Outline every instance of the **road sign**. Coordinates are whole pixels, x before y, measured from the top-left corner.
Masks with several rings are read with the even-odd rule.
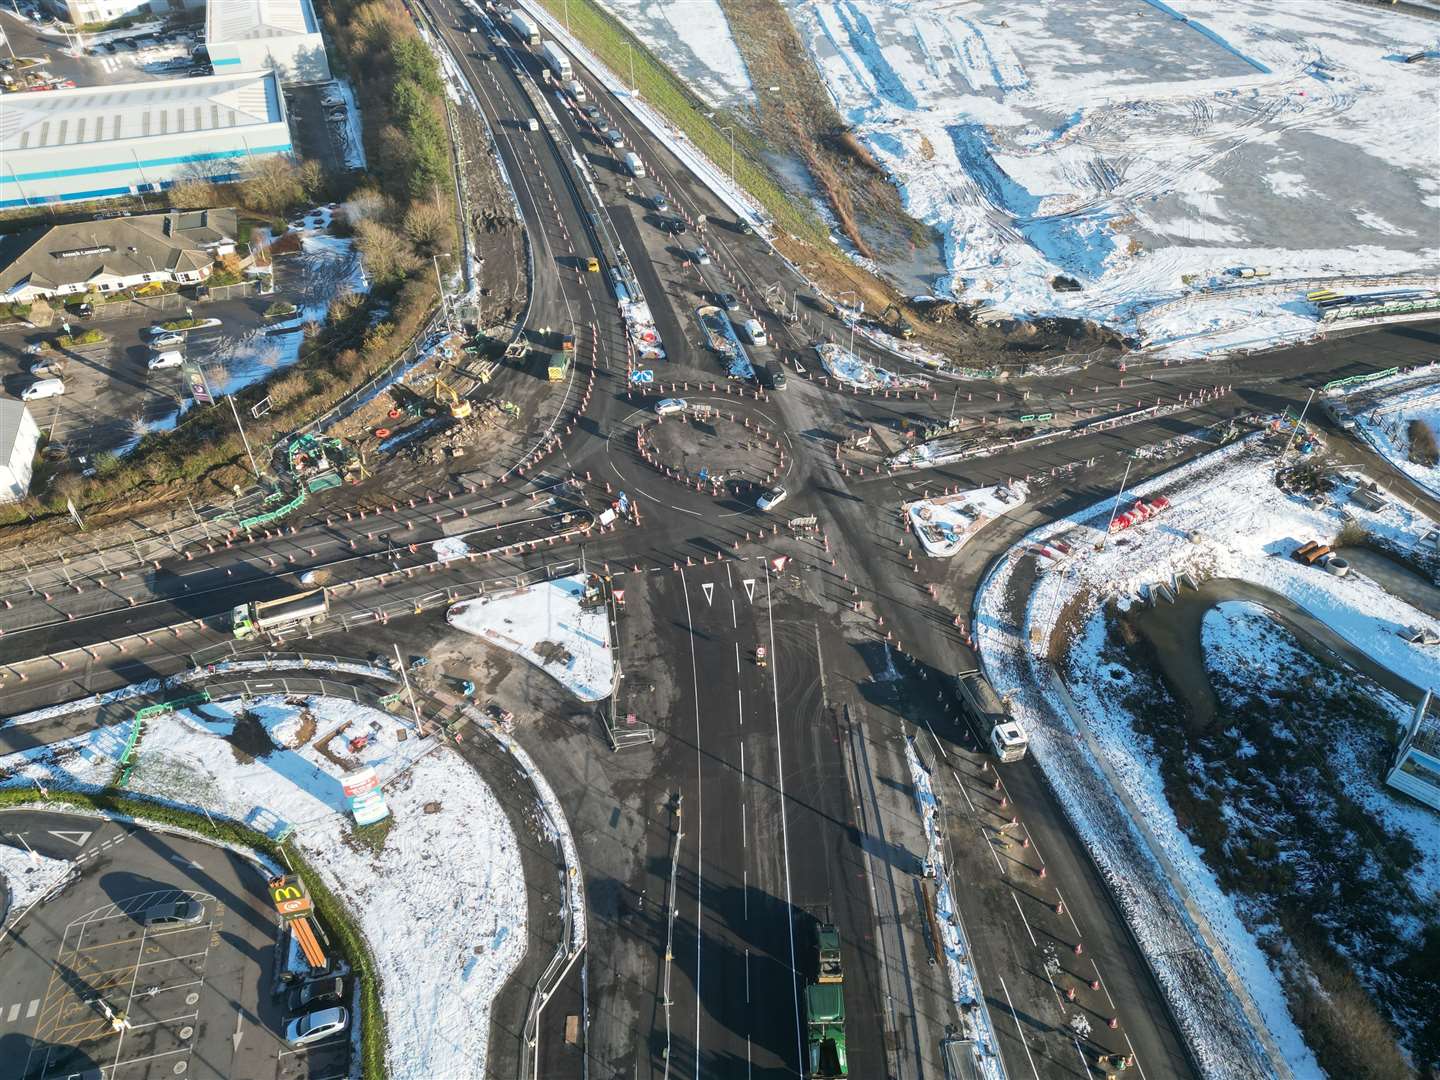
[[[303,918],[311,912],[313,905],[303,880],[297,875],[287,875],[271,879],[268,883],[272,900],[279,914],[287,920]]]
[[[214,403],[214,398],[199,366],[189,361],[182,363],[182,375],[192,397],[197,405],[210,405]]]
[[[378,822],[389,816],[390,812],[380,789],[377,774],[373,768],[367,767],[342,776],[342,788],[357,825],[366,825]]]
[[[647,369],[633,372],[630,377],[631,383],[636,385],[647,384],[652,384],[654,381],[654,371]]]

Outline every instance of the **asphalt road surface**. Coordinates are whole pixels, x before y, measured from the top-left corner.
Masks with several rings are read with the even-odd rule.
[[[55,1080],[84,1074],[102,1080],[157,1080],[176,1077],[317,1077],[343,1074],[350,1054],[347,1038],[294,1052],[276,1034],[286,1018],[272,992],[277,924],[260,869],[232,852],[167,834],[89,816],[20,810],[0,813],[0,843],[72,862],[76,876],[58,895],[31,908],[0,944],[0,969],[6,974],[0,997],[0,1079]],[[157,930],[142,925],[143,912],[155,904],[184,896],[204,906],[203,918],[195,924]],[[128,1019],[130,1027],[118,1033],[104,1014],[105,1006]]]

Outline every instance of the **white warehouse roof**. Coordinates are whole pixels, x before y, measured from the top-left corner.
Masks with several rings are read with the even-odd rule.
[[[68,89],[44,93],[8,94],[0,114],[0,153],[265,126],[285,120],[275,80],[267,73],[251,73]]]
[[[239,41],[312,34],[320,32],[309,0],[210,0],[207,4],[205,39],[207,43]]]

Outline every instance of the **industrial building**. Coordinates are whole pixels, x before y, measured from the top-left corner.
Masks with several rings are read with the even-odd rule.
[[[309,0],[209,0],[206,11],[205,47],[212,67],[217,73],[275,71],[284,85],[319,83],[330,80],[331,75],[319,24]]]
[[[0,503],[12,502],[27,496],[32,474],[33,462],[38,447],[39,429],[25,404],[15,400],[0,400]]]
[[[117,217],[37,228],[0,238],[0,301],[23,303],[90,292],[111,293],[156,282],[180,285],[198,284],[209,277],[216,259],[236,252],[237,215],[233,209],[210,209]]]
[[[1440,715],[1432,708],[1433,692],[1427,690],[1417,708],[1413,720],[1401,742],[1386,780],[1386,784],[1440,811]]]
[[[174,15],[177,11],[200,8],[206,0],[42,0],[42,7],[57,18],[78,25],[102,23],[128,17],[153,15],[163,17]]]
[[[292,152],[292,144],[283,96],[276,74],[255,72],[6,95],[0,118],[0,208],[94,199],[159,191],[186,179],[233,180],[245,175],[256,158]]]

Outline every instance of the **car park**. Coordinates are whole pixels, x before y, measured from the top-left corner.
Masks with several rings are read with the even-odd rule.
[[[348,1025],[348,1011],[340,1006],[310,1013],[290,1021],[285,1027],[285,1039],[290,1045],[298,1047],[312,1044],[345,1031]]]
[[[774,508],[788,497],[788,490],[782,486],[777,486],[764,492],[757,501],[757,508],[762,511],[768,511]]]
[[[654,408],[657,415],[662,416],[684,413],[688,406],[686,399],[667,398],[657,402]]]
[[[184,361],[183,354],[177,350],[168,350],[154,353],[150,358],[147,365],[150,370],[157,370],[173,368],[181,366]]]
[[[35,381],[21,393],[21,400],[28,402],[63,395],[65,391],[65,384],[60,378],[46,378]]]
[[[172,927],[197,924],[204,920],[206,912],[205,906],[197,901],[182,898],[153,905],[143,911],[140,922],[149,929],[161,929]]]
[[[291,1012],[305,1012],[318,1005],[338,1004],[345,998],[345,984],[343,978],[336,976],[328,976],[323,978],[307,982],[290,992],[288,999],[288,1007]]]

